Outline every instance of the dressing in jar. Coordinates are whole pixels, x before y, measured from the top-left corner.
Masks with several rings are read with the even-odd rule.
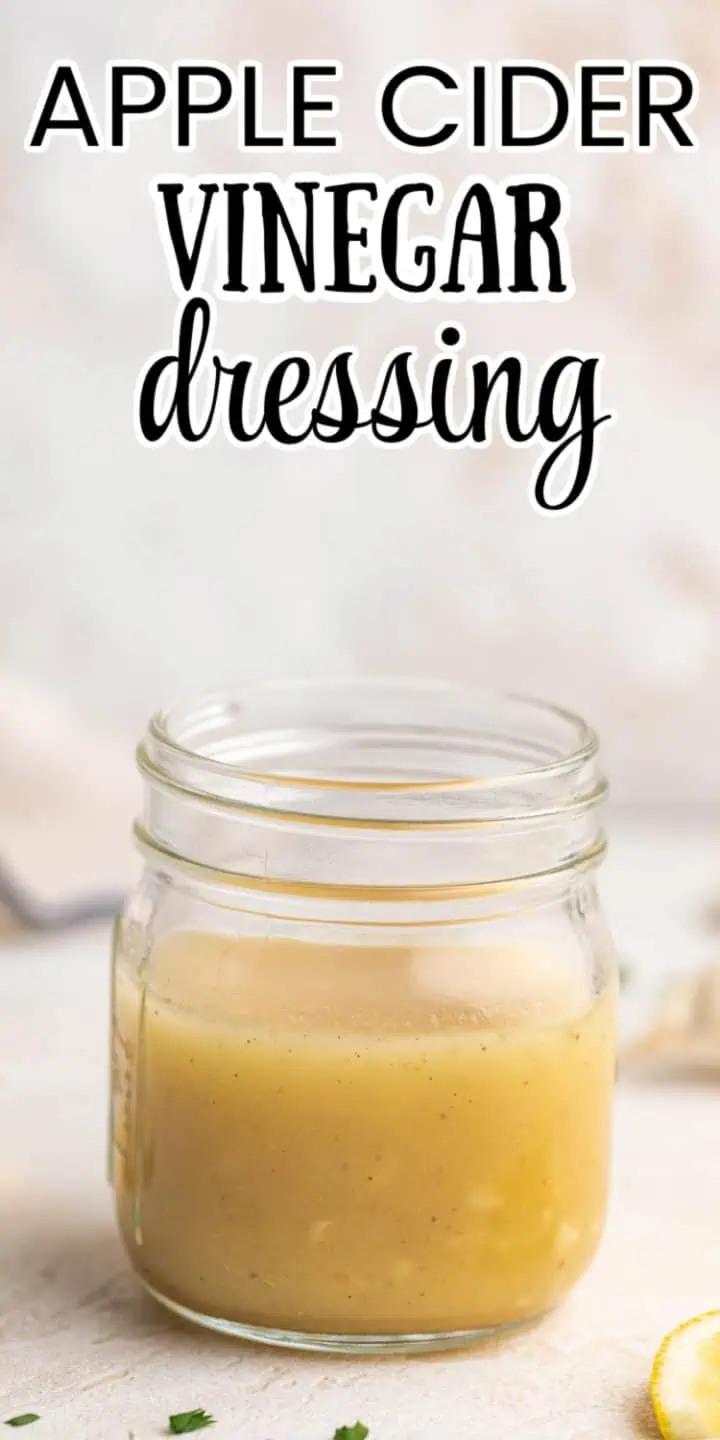
[[[144,879],[118,924],[114,959],[111,1165],[120,1227],[132,1263],[147,1288],[166,1305],[196,1322],[243,1337],[291,1346],[348,1351],[425,1349],[462,1343],[537,1317],[555,1305],[586,1269],[601,1237],[606,1206],[614,1065],[616,985],[612,946],[598,906],[594,871],[605,847],[597,810],[604,793],[595,737],[579,719],[539,702],[485,696],[448,685],[360,682],[348,685],[269,685],[172,709],[154,718],[139,753],[147,800],[135,833],[146,860]]]

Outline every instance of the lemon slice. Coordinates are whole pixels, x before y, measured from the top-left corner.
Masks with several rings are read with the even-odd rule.
[[[676,1328],[665,1337],[656,1355],[651,1374],[650,1391],[659,1427],[664,1440],[720,1440],[720,1311],[712,1311],[699,1316]]]

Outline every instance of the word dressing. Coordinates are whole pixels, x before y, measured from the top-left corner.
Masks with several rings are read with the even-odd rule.
[[[208,441],[221,414],[226,437],[235,444],[252,445],[265,439],[282,448],[307,442],[343,446],[365,429],[376,445],[406,445],[427,427],[442,445],[488,447],[496,426],[507,444],[522,448],[543,439],[551,447],[533,476],[533,497],[540,510],[566,510],[585,493],[593,472],[596,430],[614,416],[598,413],[595,391],[601,356],[569,354],[552,359],[541,376],[532,402],[527,399],[523,356],[506,354],[494,366],[483,356],[465,362],[464,393],[456,407],[454,390],[462,368],[454,352],[464,338],[456,325],[441,328],[438,339],[444,350],[430,363],[423,385],[415,374],[416,350],[409,347],[393,351],[379,374],[369,406],[364,402],[354,370],[357,352],[351,347],[334,351],[318,369],[311,355],[302,352],[283,354],[258,377],[258,361],[246,356],[229,363],[217,353],[207,354],[212,327],[212,309],[207,297],[197,296],[187,302],[178,323],[175,353],[159,354],[148,364],[138,386],[137,411],[140,439],[152,445],[174,433],[185,445]],[[571,472],[557,494],[552,485],[561,459],[568,455]],[[306,406],[301,416],[296,413],[300,401]]]

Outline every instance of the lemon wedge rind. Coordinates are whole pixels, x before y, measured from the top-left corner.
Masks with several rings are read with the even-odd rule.
[[[664,1440],[720,1440],[720,1310],[706,1312],[687,1321],[674,1329],[665,1337],[656,1354],[651,1373],[650,1392],[659,1428]],[[714,1341],[718,1353],[709,1358],[707,1353]]]

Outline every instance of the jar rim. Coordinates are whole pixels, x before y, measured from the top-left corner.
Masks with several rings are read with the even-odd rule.
[[[155,713],[137,758],[146,783],[144,820],[137,837],[165,854],[264,883],[424,891],[558,874],[598,861],[605,847],[596,812],[608,789],[597,762],[598,738],[573,711],[530,697],[497,694],[445,681],[377,680],[270,682],[210,693]]]
[[[173,761],[191,765],[212,786],[212,777],[225,781],[233,778],[253,785],[288,791],[378,794],[393,797],[497,791],[561,779],[586,767],[596,756],[600,745],[595,730],[576,712],[538,697],[512,692],[494,692],[449,681],[407,678],[399,680],[373,678],[309,681],[282,680],[254,682],[243,686],[212,689],[185,701],[176,701],[154,712],[149,721],[145,746],[140,747],[141,766],[150,748],[161,770],[173,771]],[[508,766],[504,771],[425,775],[411,778],[355,777],[345,774],[316,773],[312,769],[259,763],[251,758],[253,737],[257,753],[268,753],[268,730],[243,731],[242,718],[252,714],[252,705],[284,702],[291,720],[298,696],[314,698],[319,704],[380,697],[384,693],[386,697],[470,704],[480,717],[498,709],[531,727],[524,732],[528,745],[534,729],[552,726],[558,733],[545,741],[545,753],[531,763]],[[247,738],[245,747],[223,733],[223,724],[238,724]],[[275,729],[271,736],[279,747],[282,735]],[[218,799],[225,795],[224,786],[219,787]],[[397,721],[386,728],[399,730]],[[203,794],[214,793],[202,785]]]

